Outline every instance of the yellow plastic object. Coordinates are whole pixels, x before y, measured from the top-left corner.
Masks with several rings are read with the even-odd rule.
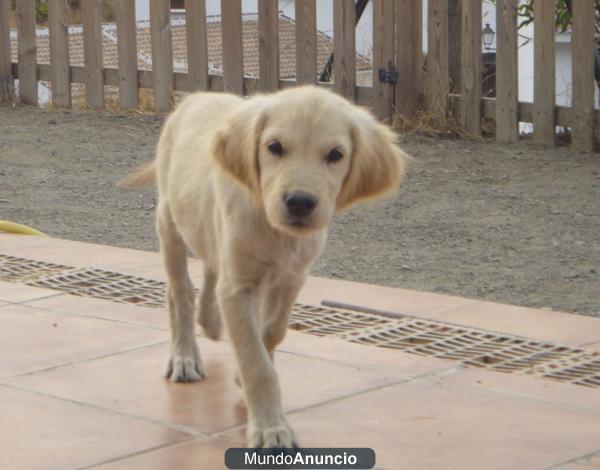
[[[5,232],[18,234],[31,235],[42,236],[46,237],[47,235],[33,228],[20,224],[13,222],[2,220],[0,220],[0,232]]]

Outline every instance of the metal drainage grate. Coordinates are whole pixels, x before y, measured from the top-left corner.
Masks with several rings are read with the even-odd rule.
[[[542,378],[591,387],[600,388],[600,353],[504,334],[407,316],[392,317],[346,306],[342,308],[295,304],[290,321],[290,328],[314,335],[333,337],[356,343],[401,350],[413,354],[456,361],[466,366],[490,369],[503,372],[527,374]],[[10,256],[0,255],[0,281],[23,282],[28,285],[53,289],[71,294],[151,307],[164,307],[165,282],[96,269],[77,268]]]
[[[593,387],[600,387],[600,353],[530,339],[407,316],[396,318],[390,318],[375,314],[345,309],[304,306],[296,304],[292,317],[290,328],[320,336],[329,336],[356,343],[401,350],[413,354],[456,361],[466,366],[482,368],[511,373],[520,373]]]
[[[96,269],[74,269],[68,271],[27,281],[28,285],[58,290],[74,295],[98,298],[123,303],[128,303],[150,307],[164,307],[164,295],[166,284],[161,281],[126,275],[118,273]]]
[[[17,282],[27,282],[44,276],[62,272],[73,269],[72,267],[39,261],[26,259],[3,255],[0,255],[0,281]]]

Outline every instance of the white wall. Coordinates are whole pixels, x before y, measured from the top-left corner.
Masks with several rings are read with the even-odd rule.
[[[149,0],[135,0],[136,18],[137,21],[147,21],[150,19],[149,4]]]

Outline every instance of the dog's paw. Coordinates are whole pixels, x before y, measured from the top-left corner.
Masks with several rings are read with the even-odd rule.
[[[247,442],[249,448],[296,448],[298,445],[294,433],[284,417],[277,422],[262,426],[255,423],[249,422],[247,429]]]
[[[198,381],[206,377],[205,368],[198,354],[196,358],[194,355],[171,355],[167,363],[165,374],[165,378],[169,379],[174,382],[191,382]]]

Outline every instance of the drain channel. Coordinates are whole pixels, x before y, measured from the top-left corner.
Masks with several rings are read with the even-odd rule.
[[[456,361],[468,367],[482,368],[504,372],[526,374],[541,378],[591,387],[600,388],[600,353],[551,343],[409,316],[385,316],[365,309],[355,310],[349,307],[313,306],[295,303],[289,325],[291,329],[314,335],[333,337],[355,343],[401,350],[408,353]],[[19,282],[32,286],[57,290],[70,294],[150,307],[164,307],[165,282],[92,268],[78,268],[15,257],[0,254],[0,281]]]

